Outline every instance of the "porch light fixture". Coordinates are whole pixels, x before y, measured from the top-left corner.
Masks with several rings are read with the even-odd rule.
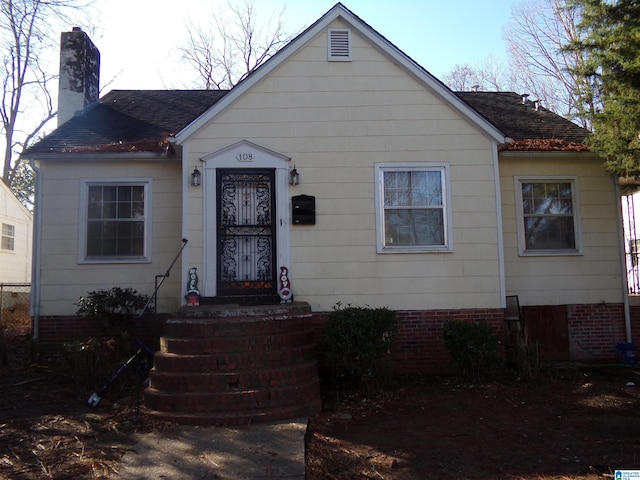
[[[198,166],[194,167],[194,170],[191,175],[191,182],[190,182],[192,186],[197,187],[201,185],[201,173],[197,167]]]
[[[299,184],[299,174],[294,164],[294,168],[290,170],[289,175],[289,184],[294,186]]]

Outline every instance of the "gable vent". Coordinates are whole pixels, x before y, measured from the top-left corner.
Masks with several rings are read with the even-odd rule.
[[[328,29],[328,59],[331,61],[351,61],[351,31],[347,29]]]

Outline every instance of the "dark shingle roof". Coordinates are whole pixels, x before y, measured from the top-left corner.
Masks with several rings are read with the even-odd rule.
[[[70,152],[163,152],[170,148],[168,138],[176,134],[226,95],[229,91],[211,90],[114,90],[55,130],[26,151],[25,155]],[[515,150],[587,150],[584,140],[589,135],[588,131],[544,108],[535,109],[532,102],[522,103],[522,96],[512,92],[457,92],[458,97],[514,141],[505,148]]]
[[[168,147],[167,137],[176,134],[224,96],[228,91],[212,90],[114,90],[62,125],[29,149],[26,154],[37,154],[57,152],[113,152],[136,151],[161,152]]]
[[[590,135],[589,131],[558,115],[541,106],[537,111],[533,102],[529,101],[523,103],[521,95],[513,92],[455,92],[459,97],[514,141],[506,147],[515,150],[587,150],[584,140]]]

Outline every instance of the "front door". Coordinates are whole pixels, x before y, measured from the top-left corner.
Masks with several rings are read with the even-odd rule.
[[[218,297],[243,297],[247,300],[275,296],[277,289],[276,266],[276,254],[275,169],[217,169],[217,176],[217,292]]]

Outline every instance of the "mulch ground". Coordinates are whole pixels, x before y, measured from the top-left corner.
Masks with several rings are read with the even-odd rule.
[[[407,379],[371,401],[354,395],[311,420],[308,432],[307,480],[362,479],[424,479],[428,478],[550,480],[613,478],[615,469],[640,469],[640,370],[621,366],[570,367],[535,382],[481,385],[464,385],[452,378]]]
[[[574,365],[534,382],[512,382],[503,384],[467,385],[454,378],[401,378],[379,395],[367,398],[357,395],[325,395],[325,412],[310,419],[307,435],[307,480],[348,480],[361,479],[396,480],[441,478],[462,479],[552,480],[613,478],[614,469],[640,469],[640,369],[622,366],[602,366],[580,367]],[[92,389],[79,385],[63,371],[29,365],[23,358],[0,369],[0,479],[117,479],[119,458],[146,432],[167,428],[166,424],[154,422],[140,412],[143,400],[141,387],[124,383],[116,387],[93,410],[85,406]]]

